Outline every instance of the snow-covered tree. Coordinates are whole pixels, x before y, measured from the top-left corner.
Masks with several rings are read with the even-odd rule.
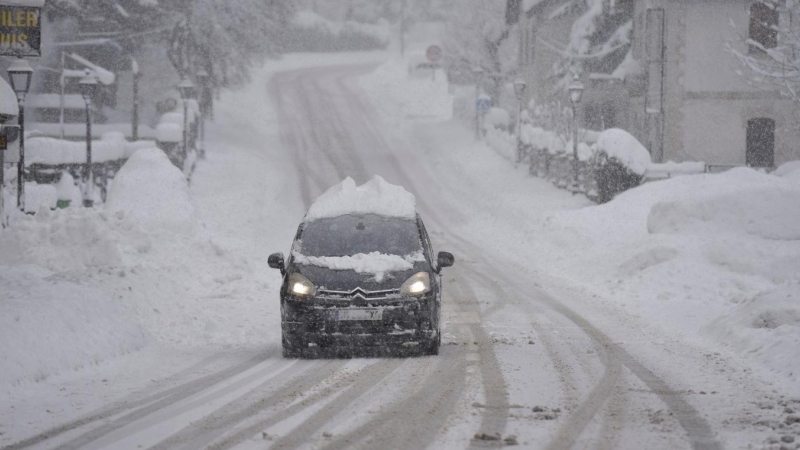
[[[800,107],[800,30],[790,20],[780,21],[781,17],[798,17],[800,13],[800,2],[780,0],[758,0],[750,5],[749,27],[746,33],[740,32],[740,45],[729,42],[727,48],[741,63],[745,70],[736,72],[746,77],[749,83],[766,88],[779,90],[782,94],[791,99]]]
[[[493,102],[497,103],[503,85],[509,81],[510,75],[517,69],[517,59],[518,39],[512,35],[513,26],[506,25],[506,1],[496,0],[461,0],[448,16],[443,41],[446,65],[449,72],[467,77],[475,67],[480,67],[484,73],[485,87]]]
[[[222,86],[239,83],[247,79],[249,68],[258,59],[278,52],[278,37],[285,27],[294,11],[293,3],[282,0],[122,0],[110,1],[83,0],[49,0],[46,11],[52,20],[74,20],[80,24],[81,32],[102,32],[131,54],[136,54],[138,44],[161,41],[169,50],[168,55],[179,74],[194,73],[202,67],[210,73],[213,84]]]
[[[182,44],[187,57],[183,62],[184,68],[190,70],[203,67],[211,73],[220,85],[237,84],[247,79],[250,67],[255,61],[278,52],[278,38],[294,12],[290,2],[279,0],[172,0],[174,11],[182,17],[175,22],[173,35],[184,40]],[[179,72],[183,69],[176,64],[176,68]],[[176,45],[174,36],[171,44]]]
[[[571,15],[578,15],[573,23],[569,41],[565,48],[552,48],[563,56],[555,70],[555,76],[560,80],[559,87],[565,87],[572,78],[572,73],[612,73],[624,59],[630,48],[633,25],[633,0],[570,0],[551,14],[550,19]]]

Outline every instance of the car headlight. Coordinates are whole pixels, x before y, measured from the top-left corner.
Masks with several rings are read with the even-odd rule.
[[[288,288],[289,292],[294,295],[300,297],[310,297],[316,295],[316,287],[313,283],[300,273],[294,272],[289,275]]]
[[[412,276],[401,285],[400,290],[400,294],[406,296],[416,296],[424,294],[430,291],[430,278],[428,272],[418,272]]]

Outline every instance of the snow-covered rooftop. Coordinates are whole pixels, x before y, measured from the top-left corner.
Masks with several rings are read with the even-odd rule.
[[[334,217],[347,214],[374,214],[382,216],[414,219],[416,216],[415,197],[401,186],[392,185],[376,174],[370,181],[358,186],[352,178],[348,177],[338,184],[333,186],[321,195],[310,207],[304,219],[307,222],[323,218]]]

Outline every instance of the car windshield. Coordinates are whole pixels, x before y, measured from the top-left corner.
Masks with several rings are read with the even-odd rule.
[[[421,250],[420,238],[416,223],[410,220],[383,217],[375,215],[344,215],[338,217],[320,219],[307,224],[301,234],[300,239],[300,253],[307,256],[344,256],[377,252],[384,254],[407,255]]]

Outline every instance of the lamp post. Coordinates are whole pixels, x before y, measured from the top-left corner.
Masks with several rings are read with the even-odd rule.
[[[200,69],[195,76],[200,87],[198,98],[200,109],[200,118],[199,129],[200,133],[199,152],[200,158],[205,158],[204,138],[205,132],[205,120],[206,104],[208,92],[207,92],[209,76],[208,72],[204,69]]]
[[[24,136],[24,109],[25,97],[30,88],[33,71],[28,61],[22,58],[18,58],[12,62],[7,70],[11,86],[17,97],[19,112],[18,118],[19,128],[19,152],[18,173],[17,180],[18,184],[17,191],[17,205],[20,210],[25,211],[24,183],[25,173]]]
[[[139,83],[140,73],[138,63],[132,56],[131,58],[131,66],[133,77],[132,96],[133,94],[132,117],[132,140],[134,141],[138,140],[139,118]]]
[[[185,75],[178,85],[179,92],[183,103],[184,124],[183,129],[183,143],[182,158],[184,161],[188,154],[188,100],[192,97],[194,90],[194,86],[190,79]]]
[[[578,141],[578,125],[577,108],[581,101],[584,89],[584,86],[577,73],[573,76],[573,80],[568,87],[572,107],[573,119],[573,170],[573,177],[572,192],[578,192]]]
[[[522,163],[522,153],[521,130],[522,120],[521,122],[522,106],[523,96],[526,86],[525,80],[519,75],[514,82],[514,91],[516,95],[518,104],[518,109],[516,129],[517,145],[517,163]]]
[[[475,130],[476,140],[480,140],[480,118],[479,120],[480,113],[478,105],[479,101],[480,93],[480,83],[482,79],[483,74],[483,70],[480,66],[476,66],[473,68],[473,72],[475,80]]]
[[[84,207],[93,207],[93,179],[92,146],[91,115],[91,105],[92,99],[97,88],[97,81],[95,76],[88,69],[85,76],[79,82],[80,92],[85,102],[86,128],[86,151],[87,161],[82,174],[84,183],[83,202]]]
[[[5,149],[0,148],[0,227],[5,228],[4,200],[4,196],[3,192],[4,188],[4,157]],[[5,122],[11,117],[4,114],[0,114],[0,137],[4,136],[3,133],[3,129]]]

